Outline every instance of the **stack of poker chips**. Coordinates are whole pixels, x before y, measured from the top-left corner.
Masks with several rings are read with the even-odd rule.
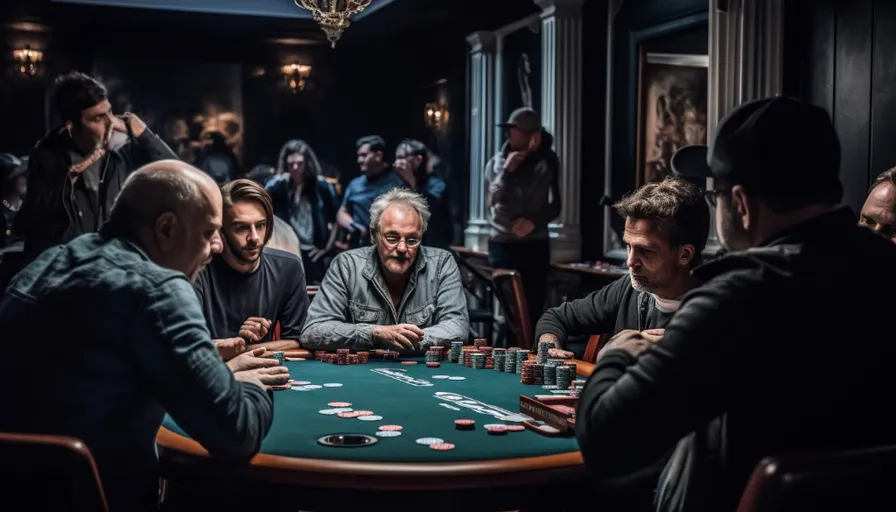
[[[471,358],[472,354],[477,353],[477,348],[474,346],[465,346],[463,349],[463,362],[464,366],[469,367],[471,366]]]
[[[441,350],[428,350],[425,354],[425,363],[427,367],[433,367],[435,368],[440,367],[441,357]]]
[[[359,362],[359,364],[367,364],[369,359],[369,352],[365,351],[358,351],[357,354]]]
[[[433,351],[437,353],[438,357],[438,361],[440,362],[445,359],[444,358],[444,347],[439,345],[434,345],[429,347],[429,351]]]
[[[314,352],[314,356],[315,360],[322,361],[324,360],[324,356],[326,356],[327,352],[323,350],[318,350]]]
[[[482,352],[473,352],[470,357],[470,367],[474,369],[485,369],[486,361],[486,354]]]
[[[516,361],[516,373],[522,373],[523,366],[525,362],[529,360],[528,358],[529,354],[529,350],[521,349],[515,351]]]
[[[573,361],[568,361],[568,360],[563,362],[563,365],[571,368],[572,375],[573,379],[574,380],[577,374],[577,367],[575,362]]]
[[[543,385],[555,385],[556,381],[556,372],[557,364],[551,360],[548,360],[543,366]]]
[[[349,364],[360,364],[359,356],[356,354],[351,354],[348,356],[348,360]]]
[[[493,352],[494,362],[494,371],[504,372],[506,364],[506,349],[500,348],[496,348],[491,352]]]
[[[542,364],[546,362],[549,356],[549,350],[552,348],[556,348],[556,343],[552,341],[539,341],[537,351],[537,361]]]
[[[574,380],[575,374],[573,368],[568,365],[564,364],[556,367],[556,385],[559,390],[567,390]]]
[[[504,371],[508,373],[517,373],[516,365],[517,357],[516,352],[520,350],[519,347],[509,347],[507,350],[507,355],[505,361],[505,366]]]
[[[479,347],[483,347],[487,346],[487,339],[485,338],[474,338],[473,342],[473,346],[478,348]]]
[[[534,384],[539,385],[544,385],[544,372],[545,364],[540,363],[536,362],[537,363],[533,366],[534,370],[535,380]]]
[[[536,361],[527,361],[521,362],[521,369],[520,373],[521,377],[521,383],[526,384],[535,384],[535,367]]]
[[[278,362],[281,367],[283,365],[285,360],[283,351],[275,351],[274,353],[273,351],[273,356]]]
[[[464,345],[462,341],[452,341],[450,350],[449,355],[449,362],[458,363],[462,363],[461,357],[463,351]]]
[[[336,365],[344,365],[349,364],[349,360],[348,356],[350,355],[350,349],[337,349],[336,354]]]

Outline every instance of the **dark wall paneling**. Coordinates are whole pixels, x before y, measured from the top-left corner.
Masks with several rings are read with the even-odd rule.
[[[872,98],[870,115],[872,128],[871,137],[870,165],[868,179],[868,186],[879,173],[896,165],[896,2],[876,0],[873,7],[873,37],[871,74],[872,80],[871,94]]]
[[[503,41],[502,56],[502,74],[505,94],[502,99],[502,112],[506,115],[523,105],[522,90],[520,79],[521,57],[525,55],[529,64],[528,82],[531,94],[532,108],[541,112],[541,79],[542,75],[541,54],[541,37],[540,26],[534,31],[529,27],[524,27],[505,36]]]

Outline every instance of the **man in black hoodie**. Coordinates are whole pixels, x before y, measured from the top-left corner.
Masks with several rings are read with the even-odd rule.
[[[693,146],[680,149],[671,160],[675,173],[714,178],[715,187],[706,197],[716,209],[719,238],[730,253],[694,270],[704,284],[687,294],[658,342],[637,333],[619,337],[600,359],[582,392],[578,412],[577,436],[587,467],[600,478],[626,473],[677,447],[657,484],[657,511],[734,511],[752,470],[764,456],[865,447],[896,443],[896,419],[884,404],[889,403],[896,379],[890,367],[896,355],[892,336],[878,319],[889,317],[896,308],[896,296],[879,291],[896,289],[896,245],[860,226],[848,207],[836,207],[842,196],[839,141],[826,110],[797,100],[779,97],[744,103],[720,122],[713,147]]]
[[[542,313],[546,297],[547,275],[550,268],[550,244],[548,224],[559,216],[561,209],[559,178],[559,160],[552,148],[554,138],[542,128],[540,117],[534,110],[523,107],[511,113],[507,122],[498,125],[506,130],[507,140],[500,151],[486,164],[487,201],[491,231],[488,244],[489,264],[492,268],[518,270],[522,278],[527,299],[530,318],[538,318]]]
[[[54,103],[63,125],[49,133],[35,148],[30,158],[27,185],[28,193],[16,224],[23,238],[26,263],[34,259],[47,248],[64,243],[84,233],[97,232],[106,219],[126,177],[147,162],[178,158],[163,141],[147,128],[144,122],[132,114],[113,116],[106,88],[95,79],[78,71],[57,77],[54,86]],[[116,149],[108,147],[114,131],[128,135],[128,142]]]

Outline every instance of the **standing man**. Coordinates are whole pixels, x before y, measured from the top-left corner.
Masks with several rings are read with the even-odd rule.
[[[553,137],[542,128],[540,118],[534,110],[525,107],[513,111],[507,122],[499,125],[505,130],[507,139],[500,152],[487,163],[485,171],[491,233],[488,246],[490,267],[518,270],[522,277],[531,319],[541,317],[546,299],[547,277],[550,266],[550,245],[548,224],[560,215],[561,207],[558,157],[552,149]]]
[[[892,168],[879,175],[871,185],[868,196],[862,208],[860,217],[859,224],[872,230],[891,240],[896,243],[896,168]]]
[[[129,176],[103,230],[76,238],[64,246],[50,248],[15,277],[0,302],[0,330],[6,340],[31,340],[40,347],[42,376],[34,379],[34,368],[8,357],[0,359],[0,406],[0,431],[73,436],[83,441],[94,456],[111,511],[157,511],[159,474],[156,435],[166,412],[214,457],[246,460],[257,452],[273,421],[273,403],[264,381],[270,379],[281,385],[288,381],[288,372],[248,353],[225,364],[215,351],[191,282],[208,262],[221,224],[222,197],[215,183],[201,171],[177,160],[152,163]],[[54,326],[64,326],[64,336],[57,335]]]
[[[825,109],[783,96],[742,103],[719,123],[712,147],[690,146],[678,150],[670,160],[675,174],[713,178],[716,188],[706,194],[715,209],[719,240],[729,253],[694,270],[703,284],[687,294],[659,340],[636,332],[619,336],[601,357],[583,389],[578,406],[576,434],[586,466],[601,479],[627,473],[676,448],[656,487],[656,512],[735,510],[753,469],[766,456],[867,448],[896,443],[896,421],[888,407],[896,379],[891,369],[896,349],[885,322],[871,320],[889,317],[896,308],[896,296],[880,291],[896,289],[896,245],[859,226],[850,208],[838,205],[844,192],[839,177],[841,156],[839,139]],[[851,340],[862,340],[860,349]],[[865,502],[853,508],[867,509]]]
[[[106,88],[98,80],[79,72],[72,72],[57,78],[54,85],[53,98],[57,112],[64,124],[51,132],[36,146],[30,158],[27,184],[28,194],[19,217],[19,229],[25,243],[25,261],[31,261],[47,248],[68,241],[81,234],[95,232],[105,222],[126,177],[143,164],[157,160],[178,158],[164,142],[150,131],[142,120],[134,114],[113,115]],[[126,134],[129,141],[115,150],[108,147],[114,131]]]
[[[270,197],[262,186],[248,179],[239,179],[226,184],[221,190],[223,200],[222,253],[213,257],[209,265],[200,275],[195,284],[206,322],[220,354],[226,361],[261,344],[270,351],[280,351],[300,348],[299,340],[308,307],[305,275],[299,255],[266,247],[272,235],[275,217]],[[271,341],[276,323],[280,324],[280,341]]]
[[[357,161],[362,175],[352,180],[346,189],[342,205],[337,212],[337,223],[350,233],[350,248],[365,246],[370,244],[369,232],[367,227],[370,221],[370,209],[373,202],[378,196],[393,188],[405,186],[404,182],[384,158],[384,153],[386,149],[385,141],[379,135],[371,135],[358,139],[357,144]]]

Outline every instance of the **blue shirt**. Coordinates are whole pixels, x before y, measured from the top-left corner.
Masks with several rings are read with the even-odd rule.
[[[355,222],[367,228],[370,222],[370,207],[376,198],[394,188],[407,188],[407,185],[393,169],[391,168],[374,177],[363,175],[352,180],[346,189],[342,206],[352,217]]]
[[[79,236],[67,244],[49,249],[14,278],[0,304],[0,330],[7,342],[31,347],[30,353],[0,358],[0,383],[7,392],[0,396],[0,431],[18,431],[72,436],[83,440],[95,457],[111,510],[146,510],[154,507],[157,500],[157,458],[155,438],[166,412],[213,455],[245,459],[256,453],[273,420],[273,405],[270,395],[255,385],[238,382],[214,348],[195,291],[184,274],[155,265],[140,246],[113,233],[108,223],[100,233]]]

